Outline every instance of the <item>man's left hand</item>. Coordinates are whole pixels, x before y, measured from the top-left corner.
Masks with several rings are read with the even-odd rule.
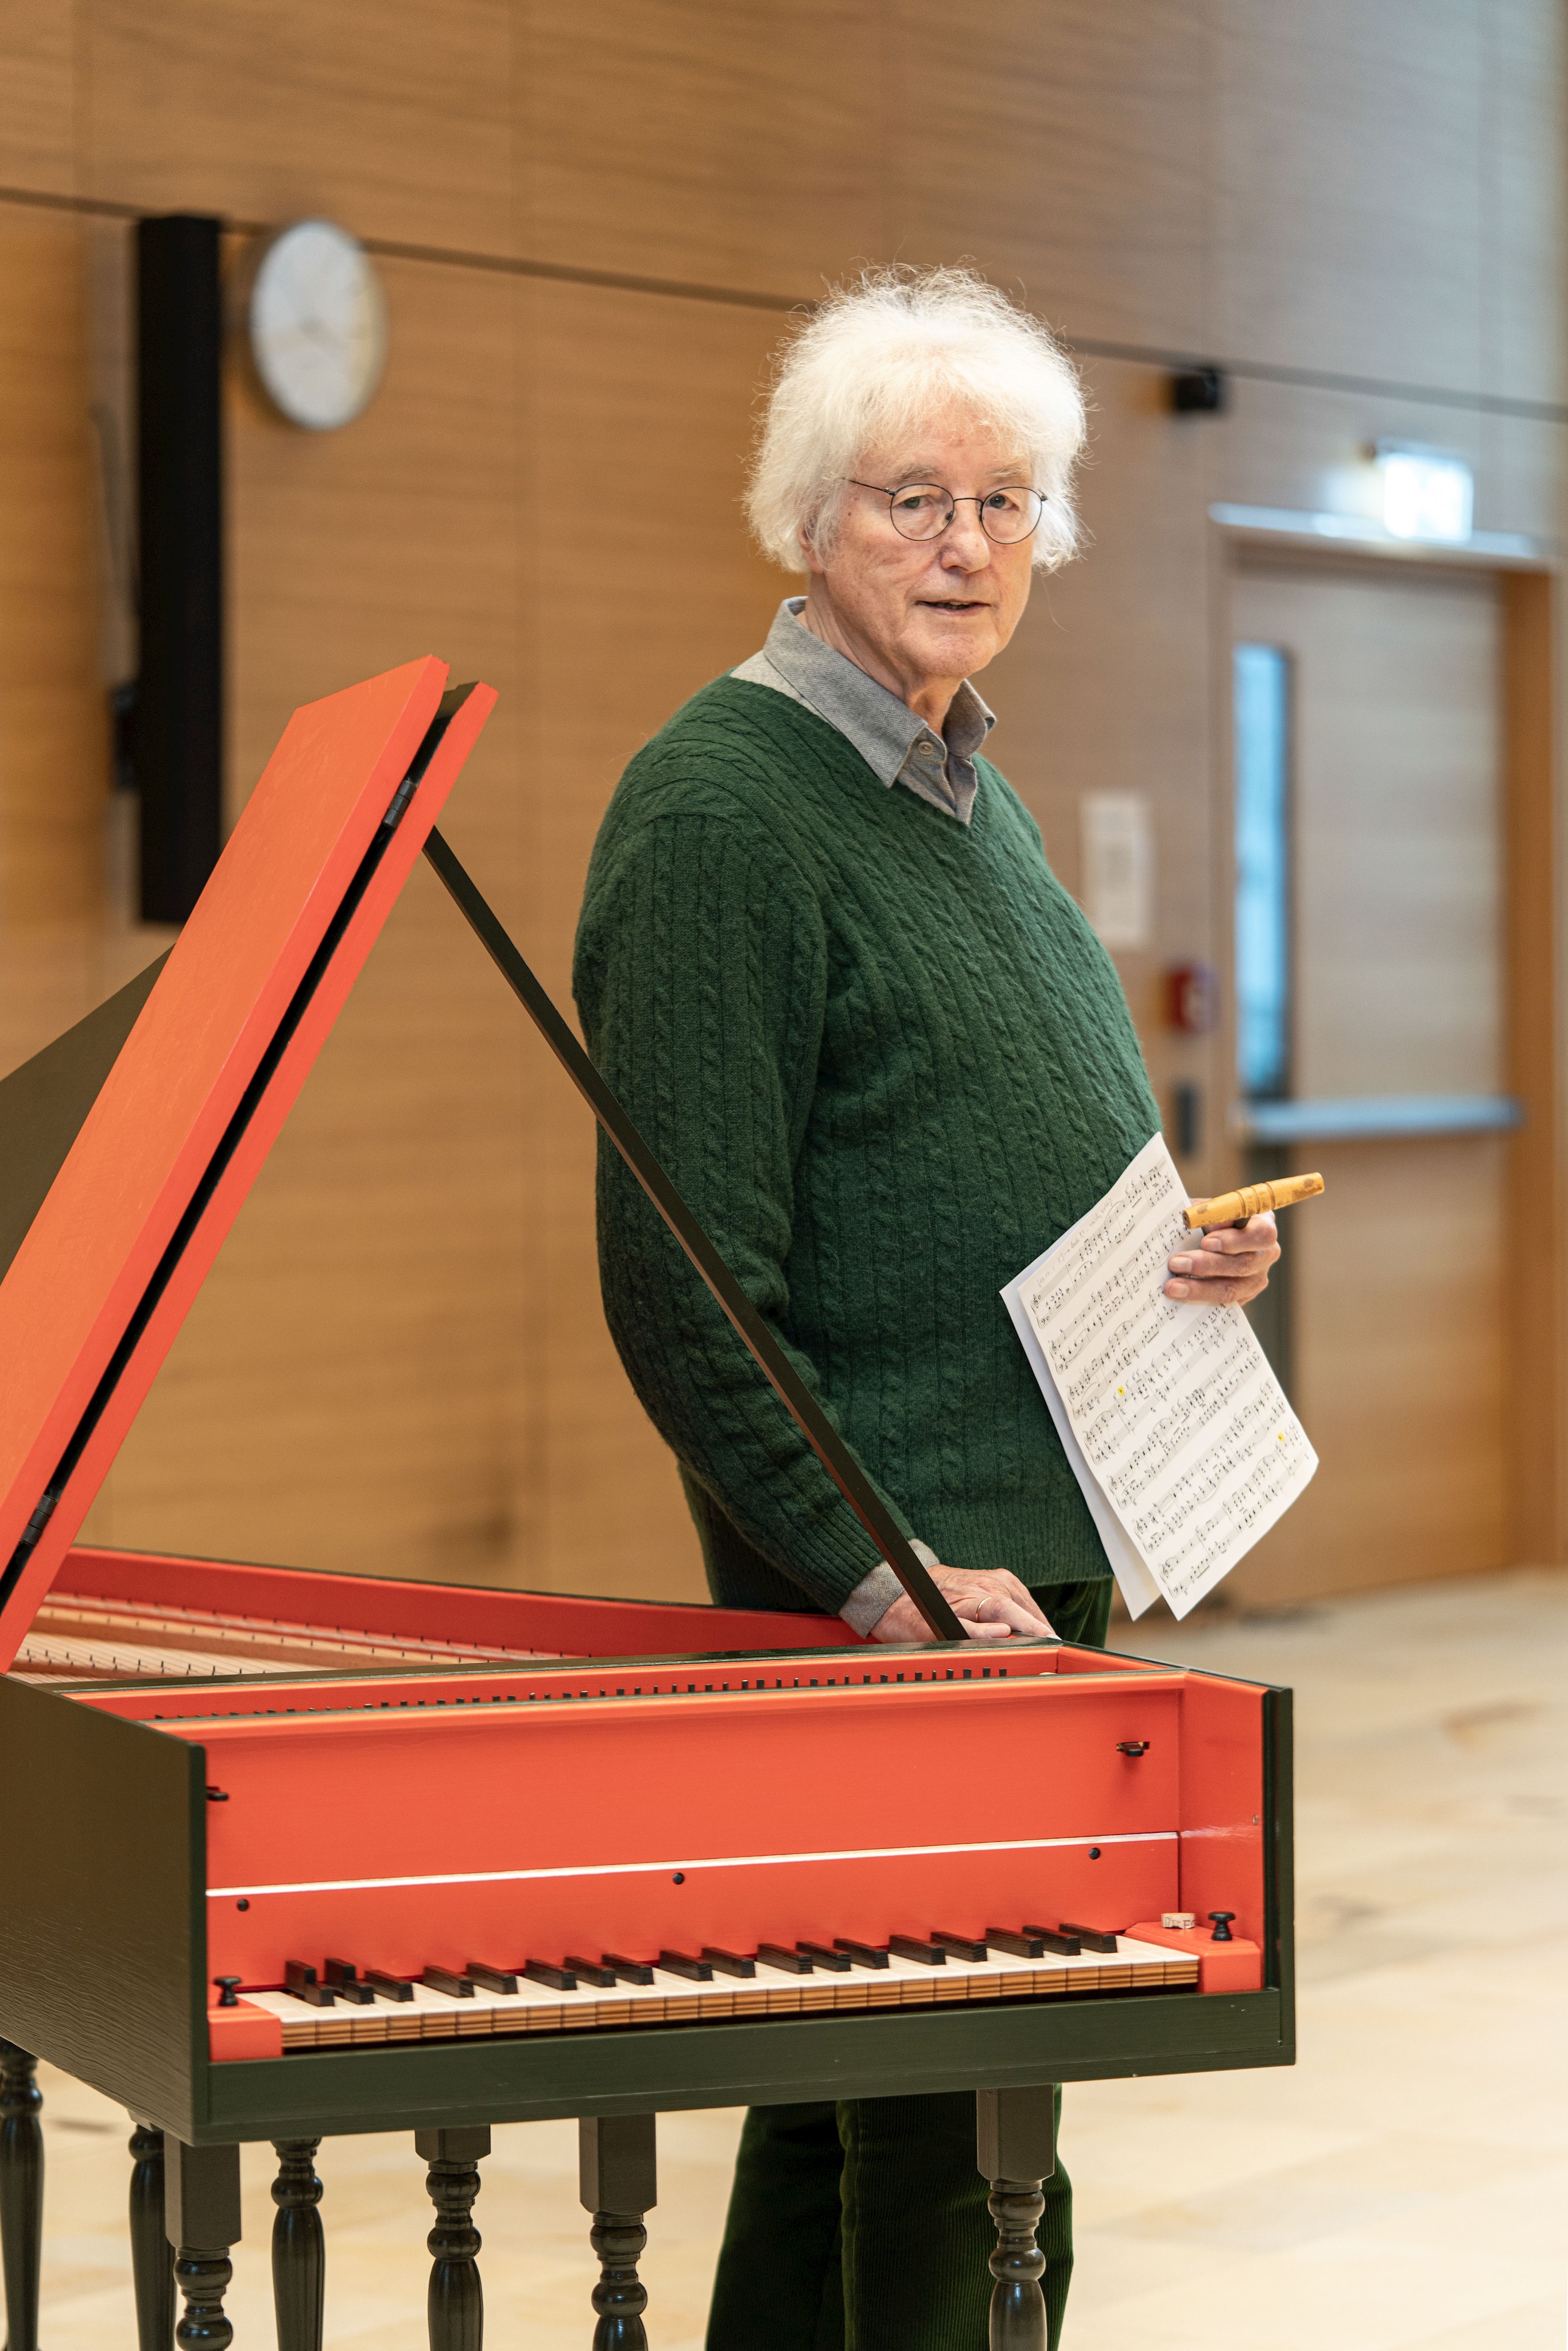
[[[1247,1305],[1267,1287],[1270,1269],[1281,1257],[1274,1214],[1266,1213],[1252,1217],[1243,1228],[1225,1227],[1207,1230],[1191,1248],[1172,1255],[1167,1261],[1171,1277],[1165,1285],[1165,1296],[1173,1300],[1218,1305]]]

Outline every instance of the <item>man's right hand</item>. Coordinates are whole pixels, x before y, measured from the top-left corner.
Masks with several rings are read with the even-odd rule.
[[[1037,1637],[1051,1635],[1052,1628],[1025,1587],[1014,1574],[1005,1571],[965,1571],[937,1564],[928,1571],[972,1639],[990,1642],[1005,1639],[1016,1633]],[[922,1643],[932,1639],[929,1627],[907,1594],[901,1594],[876,1623],[869,1637],[879,1643]]]

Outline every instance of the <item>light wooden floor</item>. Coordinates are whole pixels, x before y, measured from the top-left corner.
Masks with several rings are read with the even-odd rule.
[[[1568,1576],[1522,1573],[1192,1627],[1119,1628],[1121,1645],[1295,1684],[1300,1695],[1300,1877],[1302,1950],[1301,2061],[1296,2071],[1084,2085],[1069,2093],[1064,2151],[1077,2186],[1081,2248],[1064,2351],[1562,2351],[1568,2264],[1568,1774],[1564,1756]],[[592,2273],[576,2194],[573,2125],[501,2129],[478,2206],[491,2342],[548,2351],[587,2351]],[[48,2351],[94,2351],[134,2342],[123,2220],[126,2123],[106,2102],[57,2075],[47,2077],[48,2222],[43,2336]],[[377,2137],[326,2147],[329,2343],[420,2351],[429,2210],[410,2144]],[[661,2123],[661,2198],[645,2268],[655,2351],[697,2351],[738,2116],[716,2112]],[[271,2340],[267,2265],[268,2162],[246,2157],[246,2227],[231,2306],[240,2351]]]

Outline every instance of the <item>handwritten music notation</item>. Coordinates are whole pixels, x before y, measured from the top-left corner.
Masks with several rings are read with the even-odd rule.
[[[1154,1137],[1092,1210],[1002,1291],[1134,1615],[1162,1593],[1179,1618],[1213,1587],[1293,1502],[1316,1470],[1317,1459],[1241,1309],[1169,1300],[1163,1294],[1169,1254],[1196,1241],[1182,1221],[1187,1196],[1162,1137]]]

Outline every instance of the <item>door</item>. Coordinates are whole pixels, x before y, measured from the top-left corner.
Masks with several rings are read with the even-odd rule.
[[[1509,1133],[1518,1113],[1508,1098],[1500,593],[1490,574],[1383,561],[1340,566],[1274,557],[1244,560],[1235,574],[1233,678],[1237,1118],[1255,1175],[1322,1168],[1327,1197],[1282,1217],[1289,1271],[1258,1323],[1322,1460],[1318,1480],[1241,1573],[1253,1594],[1327,1591],[1504,1565],[1511,1543],[1506,1433]]]

